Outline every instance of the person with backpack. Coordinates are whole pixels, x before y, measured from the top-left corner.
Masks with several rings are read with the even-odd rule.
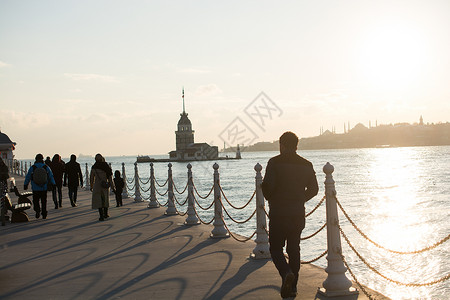
[[[42,212],[43,219],[46,219],[47,215],[47,186],[50,182],[50,184],[56,185],[51,169],[44,162],[44,158],[42,154],[37,154],[35,158],[35,162],[29,169],[26,175],[24,183],[24,190],[28,190],[28,185],[31,181],[32,190],[33,194],[33,203],[34,209],[36,213],[36,218],[39,218]]]

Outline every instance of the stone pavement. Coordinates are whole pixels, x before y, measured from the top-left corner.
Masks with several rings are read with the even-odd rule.
[[[0,299],[281,299],[279,292],[280,278],[271,260],[253,260],[248,258],[255,245],[253,241],[240,243],[231,238],[221,239],[209,239],[212,225],[184,226],[184,216],[164,216],[165,208],[147,209],[147,202],[136,203],[131,199],[124,199],[124,206],[116,209],[113,195],[109,212],[110,218],[103,222],[98,222],[98,211],[91,209],[90,192],[79,190],[78,207],[72,208],[69,203],[66,187],[63,191],[63,207],[55,210],[49,192],[47,220],[36,219],[32,209],[27,210],[31,222],[11,224],[7,222],[6,226],[0,226]],[[316,299],[316,292],[326,277],[324,269],[312,265],[302,265],[297,299]],[[23,178],[15,176],[19,191],[23,190]],[[17,196],[11,195],[13,203],[17,203]],[[367,299],[361,291],[358,299]]]

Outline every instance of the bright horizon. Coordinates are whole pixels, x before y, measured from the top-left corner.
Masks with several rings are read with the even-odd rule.
[[[445,0],[425,1],[297,1],[276,3],[268,1],[187,2],[179,1],[140,1],[112,3],[108,1],[0,1],[0,130],[18,144],[14,153],[17,159],[33,158],[37,152],[49,156],[58,153],[64,156],[101,153],[106,156],[166,154],[175,148],[175,130],[182,108],[181,90],[185,89],[186,109],[195,131],[195,141],[223,147],[223,133],[238,117],[252,133],[253,143],[276,140],[286,130],[294,131],[300,137],[318,136],[321,128],[342,133],[345,125],[365,124],[416,123],[422,114],[425,123],[450,122],[450,2]],[[251,120],[252,102],[262,91],[268,96],[271,110],[263,110]]]

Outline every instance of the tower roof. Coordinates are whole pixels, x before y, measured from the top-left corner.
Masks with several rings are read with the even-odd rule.
[[[185,111],[185,107],[184,92],[184,88],[183,86],[182,93],[183,111],[180,115],[181,116],[179,122],[178,120],[178,125],[192,125],[190,119],[189,121],[188,115]]]
[[[179,115],[181,116],[178,122],[178,125],[192,125],[190,119],[189,121],[188,114],[185,112],[184,112]]]

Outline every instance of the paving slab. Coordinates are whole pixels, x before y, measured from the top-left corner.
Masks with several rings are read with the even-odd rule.
[[[115,200],[111,197],[110,218],[102,222],[98,221],[98,211],[91,209],[91,195],[89,191],[79,190],[77,207],[71,207],[67,195],[67,189],[63,187],[63,207],[55,210],[49,192],[47,220],[36,219],[32,209],[27,210],[30,222],[9,224],[0,227],[0,299],[190,299],[281,299],[279,292],[281,282],[276,269],[270,259],[254,260],[248,257],[256,244],[252,241],[241,243],[231,238],[219,239],[209,238],[213,225],[184,226],[185,216],[164,216],[165,208],[148,209],[147,202],[136,202],[132,199],[124,199],[124,206],[115,208]],[[300,294],[294,299],[318,299],[315,294],[327,275],[322,268],[310,264],[302,265],[298,289]],[[23,177],[16,176],[16,184],[22,192]],[[368,299],[361,291],[358,299]],[[372,291],[380,299],[389,299]],[[18,197],[11,195],[12,201],[16,203]]]

